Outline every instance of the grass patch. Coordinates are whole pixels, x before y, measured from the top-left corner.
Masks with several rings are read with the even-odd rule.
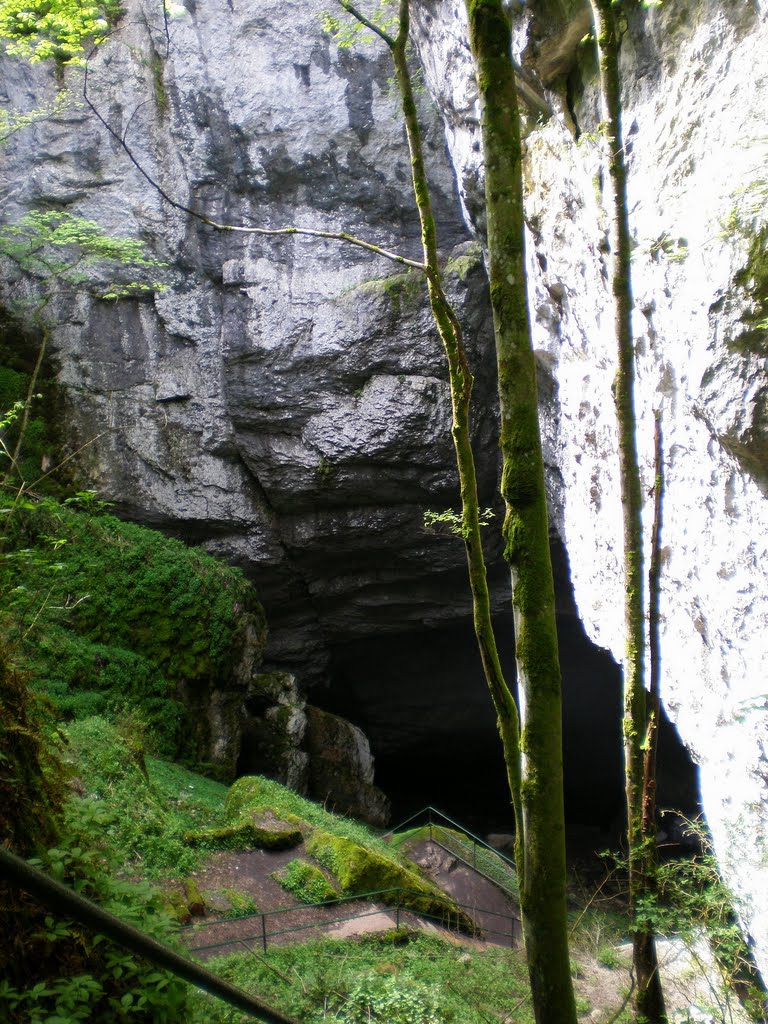
[[[102,819],[99,839],[110,858],[129,867],[139,867],[143,876],[149,878],[185,875],[197,867],[208,852],[205,848],[190,849],[183,838],[189,829],[221,820],[226,787],[178,766],[146,758],[140,745],[129,736],[122,735],[117,726],[98,716],[70,724],[66,729],[67,754],[72,772],[81,782],[89,801],[101,807]],[[70,803],[83,802],[81,797],[73,797]]]
[[[354,940],[319,940],[296,946],[270,948],[268,963],[240,953],[209,962],[211,969],[239,987],[255,992],[284,1013],[311,1024],[362,1021],[381,1024],[448,1022],[452,1024],[483,1024],[514,1013],[515,1024],[532,1024],[526,969],[521,954],[497,948],[480,951],[445,943],[435,937],[401,931]],[[192,996],[198,1015],[211,1024],[233,1024],[247,1019],[219,1005],[217,1001],[198,992]]]
[[[273,876],[286,890],[294,895],[301,901],[308,904],[322,903],[334,900],[338,895],[337,891],[318,867],[310,862],[298,858],[289,862],[281,872],[277,872]]]

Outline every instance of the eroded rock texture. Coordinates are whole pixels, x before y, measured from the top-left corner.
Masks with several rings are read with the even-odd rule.
[[[646,491],[646,528],[651,526],[653,410],[663,414],[667,479],[662,584],[663,700],[699,765],[703,800],[722,866],[744,903],[744,914],[765,964],[768,957],[768,719],[763,668],[768,662],[768,618],[766,460],[768,382],[766,332],[764,110],[768,95],[764,49],[768,35],[766,4],[704,1],[632,13],[623,46],[624,122],[628,153],[630,218],[636,245],[632,263],[640,409],[639,438]],[[605,253],[607,246],[595,73],[583,54],[578,69],[553,80],[555,119],[530,133],[527,150],[530,297],[536,347],[557,382],[557,400],[547,430],[548,452],[562,474],[564,501],[555,518],[568,551],[579,614],[591,637],[621,660],[623,644],[620,519],[615,423],[611,392],[615,361]],[[476,95],[466,48],[461,4],[423,3],[419,37],[429,80],[450,125],[448,139],[469,216],[482,224]],[[567,38],[567,17],[545,25],[528,10],[518,17],[516,39],[520,61],[537,67],[549,39]]]
[[[17,135],[6,144],[6,217],[45,203],[90,216],[108,230],[143,237],[168,264],[169,289],[144,302],[101,303],[82,295],[57,299],[56,353],[69,398],[73,446],[107,430],[83,455],[84,472],[130,515],[192,539],[244,567],[256,582],[272,625],[271,664],[296,671],[302,687],[333,677],[334,658],[370,637],[449,627],[466,614],[461,547],[422,530],[422,510],[456,505],[445,372],[418,281],[358,249],[333,242],[222,233],[167,205],[88,111],[76,108]],[[765,666],[768,662],[765,331],[764,112],[768,103],[766,4],[761,0],[677,0],[657,10],[633,9],[623,51],[635,285],[641,452],[649,488],[653,410],[663,410],[668,472],[663,583],[663,698],[701,767],[703,797],[722,865],[739,894],[764,967],[768,962],[768,840]],[[121,30],[92,62],[90,96],[145,170],[173,199],[222,222],[275,228],[288,224],[349,231],[414,256],[420,251],[406,155],[384,54],[373,44],[340,51],[321,31],[322,2],[187,2],[186,14],[171,22],[169,46],[159,0],[130,0]],[[525,66],[544,72],[555,117],[532,130],[527,145],[530,298],[543,387],[542,415],[554,523],[567,546],[579,615],[592,639],[621,658],[623,642],[616,438],[611,392],[614,366],[595,79],[585,47],[574,50],[579,4],[532,1],[516,9],[516,47]],[[468,223],[482,231],[482,180],[474,89],[459,0],[419,0],[414,33],[447,133],[453,168],[445,155],[443,130],[423,97],[440,233],[446,256],[470,239],[455,195],[454,171]],[[448,274],[472,350],[476,376],[476,438],[483,494],[490,504],[496,476],[492,356],[482,268],[463,247]],[[55,92],[47,71],[5,64],[3,85],[8,101],[27,110]],[[76,90],[80,72],[65,72]]]

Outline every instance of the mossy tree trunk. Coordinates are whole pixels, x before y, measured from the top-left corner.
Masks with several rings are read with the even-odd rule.
[[[502,491],[506,509],[504,527],[505,555],[511,570],[518,680],[521,706],[522,792],[523,828],[519,853],[521,906],[535,1017],[538,1024],[568,1024],[576,1019],[567,940],[565,849],[562,771],[562,724],[561,687],[543,461],[538,416],[536,370],[529,321],[525,264],[521,140],[509,25],[501,0],[467,0],[471,42],[482,108],[482,132],[485,167],[489,274],[497,354],[503,464]]]
[[[410,17],[409,0],[399,1],[397,35],[393,36],[373,23],[348,0],[338,0],[340,6],[383,40],[391,51],[409,148],[413,188],[420,221],[424,265],[431,311],[447,357],[452,408],[452,435],[459,478],[462,513],[461,534],[465,547],[472,600],[474,628],[484,673],[497,717],[508,781],[518,832],[521,828],[519,716],[516,704],[504,677],[498,653],[492,621],[491,606],[482,542],[475,462],[471,445],[470,408],[473,379],[467,358],[460,323],[445,293],[439,259],[436,229],[424,159],[421,132],[407,52]]]
[[[613,252],[612,286],[614,305],[614,327],[617,346],[617,369],[613,387],[618,429],[620,482],[623,515],[625,613],[624,710],[623,726],[628,827],[630,904],[634,913],[651,888],[655,854],[655,835],[644,830],[643,802],[645,769],[645,747],[648,724],[645,684],[646,631],[643,575],[642,489],[636,439],[634,342],[632,334],[631,245],[628,216],[627,179],[622,122],[620,59],[621,34],[616,0],[591,0],[596,30],[602,97],[609,149],[609,171],[612,194],[611,240]],[[633,962],[635,973],[635,1005],[638,1015],[653,1024],[667,1021],[653,933],[647,925],[636,920],[633,941]]]

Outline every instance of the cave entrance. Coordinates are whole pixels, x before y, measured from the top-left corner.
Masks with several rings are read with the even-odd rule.
[[[368,637],[337,646],[332,653],[333,683],[324,693],[312,693],[318,704],[357,723],[369,737],[376,762],[376,782],[392,799],[392,822],[397,824],[430,803],[479,834],[512,831],[512,816],[500,743],[475,644],[471,621],[467,618],[442,627]],[[558,544],[553,549],[558,605],[558,629],[563,677],[564,761],[566,820],[573,831],[594,836],[595,844],[604,845],[618,837],[622,823],[624,791],[621,742],[621,671],[608,652],[590,643],[576,614],[564,550]],[[661,715],[658,806],[671,806],[691,815],[699,810],[697,769],[668,719]],[[514,678],[513,615],[509,612],[496,617],[501,659],[510,679]]]

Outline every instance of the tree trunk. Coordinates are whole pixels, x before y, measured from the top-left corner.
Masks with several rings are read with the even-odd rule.
[[[609,149],[609,170],[613,201],[611,235],[613,254],[612,288],[614,301],[614,325],[617,348],[617,370],[613,388],[618,430],[620,480],[623,515],[625,610],[624,711],[623,726],[628,827],[630,904],[633,914],[648,891],[655,857],[655,837],[645,837],[643,827],[644,749],[648,724],[644,675],[646,646],[643,574],[642,490],[636,440],[634,347],[631,324],[632,299],[631,284],[631,242],[628,218],[619,61],[620,37],[614,0],[591,0],[597,38],[601,86]],[[638,1015],[653,1024],[667,1021],[653,935],[649,929],[636,921],[633,942],[633,962],[636,976],[635,1007]]]
[[[485,163],[489,274],[497,354],[501,421],[502,491],[506,509],[504,528],[505,555],[511,570],[517,665],[522,725],[522,847],[518,853],[522,916],[536,1024],[570,1024],[576,1020],[567,938],[562,757],[561,686],[542,452],[539,427],[535,360],[530,335],[525,267],[521,139],[509,26],[501,0],[467,0],[471,43],[482,107],[482,132]]]
[[[474,628],[485,677],[494,706],[503,747],[506,770],[518,831],[521,827],[519,726],[517,708],[503,675],[492,625],[491,608],[482,543],[475,463],[471,446],[470,423],[470,403],[473,380],[467,359],[460,324],[444,292],[437,248],[436,232],[424,162],[420,127],[406,52],[409,23],[409,0],[400,0],[399,32],[391,48],[402,106],[411,160],[413,188],[419,213],[431,311],[445,349],[448,363],[453,416],[452,433],[459,477],[462,511],[462,535],[465,546],[473,607]]]
[[[348,0],[338,0],[340,6],[385,42],[392,54],[411,161],[412,182],[421,228],[423,256],[431,312],[447,356],[452,407],[452,435],[460,484],[462,515],[461,535],[465,546],[472,599],[474,628],[484,674],[497,716],[517,832],[521,831],[519,722],[516,704],[504,678],[496,644],[482,543],[476,471],[471,443],[470,406],[473,379],[466,355],[460,323],[444,291],[438,253],[436,231],[424,161],[420,126],[406,50],[410,20],[409,0],[400,0],[397,35],[393,36],[373,23]]]

